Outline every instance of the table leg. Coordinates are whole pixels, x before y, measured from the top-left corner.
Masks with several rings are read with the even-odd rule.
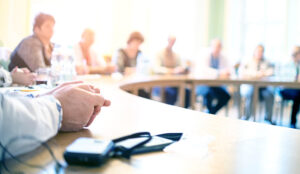
[[[161,102],[165,103],[166,102],[165,95],[165,87],[161,87],[160,94]]]
[[[238,84],[236,86],[237,90],[236,88],[237,92],[237,100],[238,104],[237,102],[238,112],[238,117],[240,120],[242,116],[241,109],[241,99],[240,86],[242,85]]]
[[[258,85],[254,84],[256,85],[253,85],[254,89],[253,99],[252,103],[253,101],[252,107],[253,111],[252,109],[253,112],[252,112],[254,119],[255,122],[257,120],[256,116],[257,118],[256,111],[256,105],[258,101],[259,103],[258,98]]]
[[[185,95],[185,83],[181,83],[179,87],[179,97],[178,95],[179,99],[179,106],[184,107]]]
[[[196,93],[195,89],[196,87],[195,83],[192,82],[191,85],[191,91],[190,96],[191,94],[190,99],[190,104],[192,109],[195,110],[196,97]]]

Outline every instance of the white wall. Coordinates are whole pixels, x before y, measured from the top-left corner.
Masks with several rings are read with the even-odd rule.
[[[15,48],[17,43],[19,43],[21,39],[29,34],[31,29],[29,27],[30,9],[30,0],[0,0],[0,39],[2,43],[3,41],[4,46],[9,48],[11,50]]]
[[[151,57],[166,44],[168,35],[172,34],[177,36],[177,42],[174,48],[185,58],[192,59],[197,55],[200,48],[206,45],[207,41],[208,11],[208,0],[117,0],[112,0],[108,1],[102,0],[79,0],[75,1],[65,0],[32,0],[31,9],[31,20],[39,12],[43,11],[54,15],[57,21],[53,41],[59,43],[68,45],[76,43],[79,41],[82,30],[87,27],[93,28],[96,32],[96,41],[95,46],[98,51],[104,53],[112,53],[117,49],[125,45],[129,34],[133,31],[139,31],[143,33],[145,37],[145,42],[142,47],[142,50]]]

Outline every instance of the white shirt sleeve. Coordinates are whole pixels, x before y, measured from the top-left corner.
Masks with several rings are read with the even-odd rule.
[[[12,83],[12,79],[11,74],[2,67],[0,67],[0,87],[7,87],[11,85]]]
[[[62,119],[62,110],[61,106],[59,102],[55,97],[50,95],[37,98],[19,97],[9,95],[0,93],[0,141],[3,146],[8,146],[8,150],[14,155],[19,155],[30,151],[38,147],[41,144],[37,142],[40,141],[46,141],[58,133]],[[33,138],[39,141],[28,139],[21,138],[26,136],[35,137]],[[7,145],[13,139],[17,139],[14,143]],[[0,146],[0,155],[3,149]]]

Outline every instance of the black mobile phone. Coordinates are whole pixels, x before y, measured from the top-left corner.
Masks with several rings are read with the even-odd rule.
[[[114,143],[110,140],[99,140],[91,138],[78,138],[71,144],[67,147],[64,153],[64,157],[67,163],[71,165],[80,165],[95,166],[99,166],[105,163],[110,156],[110,154],[112,151],[114,147]]]

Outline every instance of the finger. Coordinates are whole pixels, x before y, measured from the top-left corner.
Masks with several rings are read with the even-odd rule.
[[[94,104],[93,102],[94,106],[100,106],[100,107],[104,105],[105,101],[104,97],[98,94],[93,94],[92,96],[93,100]]]
[[[90,125],[94,120],[99,113],[100,113],[101,109],[101,107],[100,106],[96,106],[94,109],[93,115],[91,117],[86,126],[86,127],[90,126]]]
[[[35,73],[31,73],[30,76],[34,78],[38,77],[37,76],[37,74]]]
[[[91,89],[96,93],[100,94],[100,89],[94,86],[89,84]]]
[[[95,88],[91,85],[87,84],[82,84],[75,86],[77,87],[84,90],[94,93],[95,93],[95,90],[92,88]]]
[[[21,70],[25,73],[30,73],[29,69],[27,68],[21,68]]]
[[[10,71],[14,73],[17,72],[18,68],[19,67],[16,67],[12,69],[14,70]]]
[[[70,82],[66,82],[61,84],[60,87],[62,87],[70,85],[79,84],[84,82],[82,81],[72,81]]]
[[[110,106],[111,105],[111,101],[109,100],[105,100],[103,106]]]
[[[94,89],[95,93],[100,94],[100,89],[95,87]]]

